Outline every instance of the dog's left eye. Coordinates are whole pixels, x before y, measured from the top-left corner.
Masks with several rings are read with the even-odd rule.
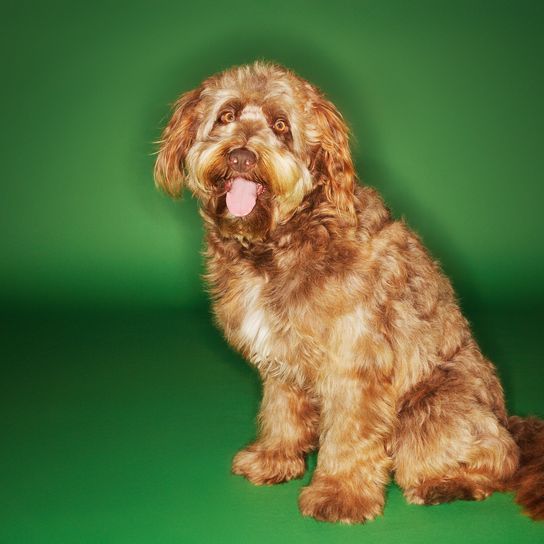
[[[289,126],[285,120],[280,118],[274,122],[273,128],[275,132],[279,134],[283,134],[287,132],[289,130]]]
[[[224,124],[231,123],[235,120],[235,115],[233,111],[229,110],[222,112],[219,117],[219,121]]]

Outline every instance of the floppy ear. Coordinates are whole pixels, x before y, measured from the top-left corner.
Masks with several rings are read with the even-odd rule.
[[[184,94],[175,102],[171,119],[165,128],[158,143],[160,146],[154,169],[154,176],[156,185],[172,197],[180,197],[182,192],[184,175],[184,161],[187,153],[194,141],[196,125],[195,107],[198,103],[200,96],[200,88]]]
[[[350,219],[355,219],[354,203],[355,174],[349,146],[349,130],[340,113],[332,103],[316,92],[315,97],[311,105],[317,131],[316,145],[315,152],[310,167],[315,178],[323,182],[326,197],[337,210],[345,215]]]

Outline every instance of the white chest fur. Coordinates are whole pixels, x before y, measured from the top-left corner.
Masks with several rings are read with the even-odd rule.
[[[257,279],[247,287],[243,295],[244,312],[237,333],[238,340],[245,348],[250,360],[259,370],[263,377],[268,376],[285,382],[298,383],[301,387],[308,383],[308,375],[301,353],[299,339],[296,330],[288,323],[280,323],[277,315],[272,312],[267,305],[267,299],[264,293],[266,286],[263,280]]]
[[[280,316],[289,312],[274,313],[270,305],[277,306],[270,298],[269,286],[264,279],[255,277],[245,282],[243,292],[239,293],[237,311],[241,312],[240,318],[231,330],[236,347],[241,349],[263,375],[270,375],[286,381],[296,382],[304,385],[323,363],[338,365],[351,364],[358,357],[356,344],[361,335],[369,334],[369,324],[367,312],[359,305],[352,307],[350,311],[334,319],[324,312],[312,312],[312,318],[289,321],[281,320]],[[308,315],[308,309],[299,311],[301,316]],[[317,320],[319,314],[327,315],[327,319]]]
[[[273,357],[272,348],[272,341],[271,318],[266,309],[262,295],[262,282],[256,279],[253,284],[248,287],[244,294],[243,299],[244,313],[240,327],[239,334],[243,343],[247,347],[253,361],[257,364]]]

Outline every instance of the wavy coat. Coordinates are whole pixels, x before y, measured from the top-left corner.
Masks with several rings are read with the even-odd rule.
[[[518,501],[535,520],[544,517],[544,429],[541,421],[507,417],[501,385],[493,365],[482,354],[461,312],[450,283],[414,233],[401,221],[394,220],[375,190],[357,183],[349,146],[349,131],[339,111],[317,88],[281,66],[261,62],[228,70],[206,80],[200,87],[181,96],[163,133],[155,168],[156,183],[168,193],[179,197],[184,183],[200,201],[206,232],[206,275],[216,319],[226,338],[259,371],[264,385],[257,439],[234,457],[232,470],[256,484],[272,484],[303,476],[307,452],[319,449],[317,466],[310,485],[303,489],[298,502],[302,513],[320,520],[354,523],[372,519],[383,511],[385,487],[392,474],[410,503],[433,504],[456,499],[483,499],[496,490],[516,489]],[[255,158],[255,165],[242,172],[245,182],[259,187],[252,212],[242,218],[231,212],[226,197],[241,173],[233,168],[232,154],[241,148]]]

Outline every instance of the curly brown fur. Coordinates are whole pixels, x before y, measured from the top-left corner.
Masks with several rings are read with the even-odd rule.
[[[199,199],[206,232],[207,275],[215,316],[228,341],[258,369],[264,384],[258,439],[234,458],[232,471],[257,484],[271,484],[302,476],[307,452],[319,448],[318,463],[311,484],[302,490],[299,506],[303,514],[322,520],[350,523],[371,520],[383,510],[385,487],[393,471],[409,502],[431,504],[457,499],[482,499],[496,490],[517,487],[519,499],[533,517],[542,516],[542,445],[540,424],[507,419],[502,389],[493,366],[481,353],[461,312],[449,282],[413,232],[401,221],[394,221],[375,190],[357,184],[349,148],[348,129],[339,112],[315,87],[281,66],[259,62],[216,74],[179,99],[161,141],[155,169],[156,183],[174,197],[180,194],[184,182]],[[521,445],[521,467],[518,471],[519,451],[508,425]]]
[[[516,500],[523,508],[526,513],[535,520],[544,520],[544,421],[532,417],[528,418],[522,418],[512,415],[509,419],[509,428],[520,449],[520,467],[509,484],[510,489],[516,492]]]

